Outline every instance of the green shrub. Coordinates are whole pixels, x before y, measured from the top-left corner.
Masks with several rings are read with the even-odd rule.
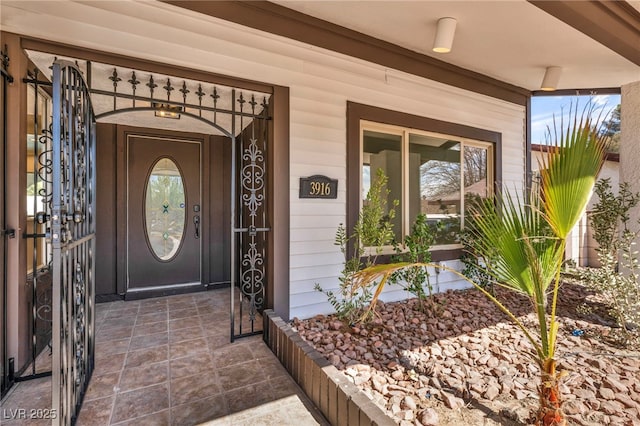
[[[335,310],[338,317],[350,324],[363,320],[367,320],[370,315],[368,308],[373,297],[372,290],[374,284],[363,286],[359,280],[354,280],[354,275],[359,271],[375,264],[377,258],[382,252],[384,246],[388,246],[394,244],[393,220],[398,201],[394,200],[389,207],[387,199],[390,192],[386,187],[388,178],[382,169],[377,169],[376,176],[372,183],[354,228],[353,232],[350,236],[342,223],[337,230],[334,244],[339,246],[344,257],[343,269],[339,277],[339,292],[326,291],[316,282],[315,289],[325,294],[329,302]],[[353,252],[349,254],[351,244]]]
[[[427,221],[427,216],[419,213],[412,227],[410,235],[406,236],[402,246],[396,245],[396,262],[423,263],[431,263],[431,257],[430,249],[435,240],[432,230]],[[405,289],[417,297],[422,308],[427,308],[435,313],[437,306],[433,305],[433,300],[427,297],[432,295],[433,291],[433,287],[429,279],[428,269],[423,266],[411,266],[396,272],[390,276],[390,283],[403,285]]]
[[[638,254],[635,245],[640,231],[630,229],[629,211],[640,202],[640,193],[632,193],[627,182],[619,185],[618,195],[614,195],[609,178],[597,181],[595,189],[598,200],[592,211],[591,222],[595,239],[599,246],[596,250],[601,266],[597,268],[584,268],[579,270],[579,276],[586,286],[600,294],[609,307],[609,312],[620,327],[622,343],[629,344],[639,338],[638,327],[640,323],[640,284],[638,280],[640,273]]]

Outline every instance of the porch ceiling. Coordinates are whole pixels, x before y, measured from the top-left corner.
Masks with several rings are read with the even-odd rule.
[[[475,71],[529,90],[539,90],[546,66],[559,66],[563,68],[558,89],[609,88],[640,80],[640,66],[529,2],[522,0],[490,1],[383,1],[302,1],[274,0],[278,5],[333,23],[469,70]],[[431,51],[437,20],[442,17],[454,17],[458,20],[452,52],[446,54],[437,54]],[[640,13],[640,1],[628,1],[631,6]],[[640,29],[640,19],[633,26]]]
[[[224,48],[233,49],[237,42],[224,32],[209,28],[204,22],[220,18],[253,28],[249,32],[266,31],[280,36],[296,38],[296,32],[303,32],[301,41],[339,51],[345,39],[356,36],[345,53],[358,56],[358,48],[364,52],[360,59],[375,61],[375,43],[367,46],[355,32],[398,46],[421,54],[410,57],[411,69],[423,71],[421,76],[430,78],[436,68],[444,75],[453,68],[446,63],[485,75],[510,84],[506,99],[522,97],[524,92],[539,90],[546,66],[559,66],[563,68],[558,89],[581,89],[617,87],[640,79],[640,0],[617,1],[463,0],[420,0],[406,1],[384,0],[283,0],[247,2],[146,1],[21,1],[1,0],[0,22],[3,30],[68,44],[113,52],[163,62],[172,54],[172,64],[205,70],[211,69],[210,59],[199,61],[199,57],[228,55]],[[436,54],[431,51],[437,19],[448,16],[455,17],[458,21],[452,53]],[[292,14],[303,14],[349,29],[341,32],[330,25],[325,32],[315,30],[324,28]],[[544,10],[562,9],[564,20],[572,22],[580,31]],[[379,62],[392,69],[396,58],[406,59],[402,53]],[[465,74],[461,87],[473,90],[474,79]],[[210,37],[215,42],[202,49],[200,36]],[[490,94],[487,87],[479,87],[479,93]],[[479,86],[493,86],[491,81],[483,81]],[[441,60],[449,69],[437,66]],[[104,39],[112,41],[112,46],[105,45]],[[259,80],[261,74],[255,73],[252,78]],[[224,67],[214,69],[224,74]],[[449,84],[452,78],[439,81]]]

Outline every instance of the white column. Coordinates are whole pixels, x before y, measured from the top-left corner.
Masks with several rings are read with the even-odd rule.
[[[640,192],[640,81],[621,86],[621,131],[620,154],[620,182],[628,182],[633,193]],[[637,224],[640,217],[640,206],[636,206],[630,213],[630,224]]]

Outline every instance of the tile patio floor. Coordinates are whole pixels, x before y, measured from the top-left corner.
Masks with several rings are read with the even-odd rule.
[[[229,290],[216,290],[206,292],[126,302],[121,301],[98,304],[96,319],[96,366],[78,420],[78,425],[193,425],[197,424],[222,425],[328,425],[326,421],[284,369],[259,336],[245,338],[229,344]],[[50,407],[50,378],[18,383],[3,403],[3,409]],[[2,424],[8,426],[50,424],[50,422],[3,420]]]

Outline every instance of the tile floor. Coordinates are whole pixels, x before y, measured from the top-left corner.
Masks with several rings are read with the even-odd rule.
[[[194,425],[199,424],[224,425],[327,425],[326,421],[291,378],[259,336],[244,338],[229,344],[229,290],[216,290],[207,292],[126,302],[120,301],[97,305],[95,368],[78,420],[78,425]],[[17,384],[3,403],[3,409],[49,407],[51,392],[49,378]],[[5,419],[1,424],[9,426],[28,423]],[[29,425],[41,424],[30,420]]]

